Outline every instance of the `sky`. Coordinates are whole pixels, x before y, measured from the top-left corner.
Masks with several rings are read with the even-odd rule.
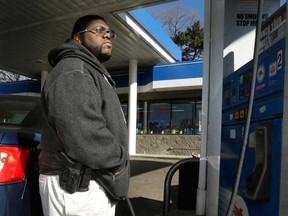
[[[148,10],[157,11],[161,11],[165,9],[167,7],[174,7],[172,6],[178,3],[179,3],[183,4],[189,11],[189,9],[195,11],[197,14],[198,18],[203,25],[204,21],[204,0],[179,0],[171,2],[165,4],[157,5],[149,8]]]
[[[169,3],[158,5],[154,6],[149,8],[149,10],[160,11],[164,9],[166,8],[164,7],[170,7],[178,3],[179,2],[183,4],[184,4],[185,8],[190,9],[196,11],[198,18],[203,25],[204,21],[204,0],[176,0],[178,1],[173,1]],[[280,0],[281,5],[285,3],[287,1],[285,0]]]

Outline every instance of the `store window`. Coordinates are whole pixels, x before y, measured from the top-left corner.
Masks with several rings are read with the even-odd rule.
[[[194,102],[189,103],[179,102],[172,102],[172,107],[171,130],[171,134],[195,134],[194,128],[193,125],[193,115]]]
[[[145,113],[147,116],[147,109],[145,112],[144,107],[144,102],[138,102],[137,107],[137,124],[136,133],[138,134],[142,134],[146,133],[147,130],[144,129],[146,129],[146,125],[144,124],[145,120]],[[122,102],[121,105],[123,113],[125,117],[127,124],[128,122],[128,103]]]
[[[200,134],[201,132],[201,119],[202,105],[201,100],[173,100],[169,101],[157,101],[153,102],[145,101],[138,101],[137,106],[137,117],[136,134],[177,134],[181,135]],[[122,108],[125,116],[128,121],[128,107],[127,103],[122,103]]]
[[[126,103],[121,103],[121,105],[124,116],[126,120],[127,123],[128,121],[128,104]]]
[[[144,117],[147,112],[147,109],[145,112],[144,106],[144,102],[138,102],[137,107],[137,117],[136,134],[144,134],[144,130],[146,134],[145,124],[145,120]]]
[[[149,106],[149,125],[148,130],[150,134],[170,134],[170,103],[168,102],[162,102],[160,103],[150,103]]]
[[[202,107],[202,103],[201,101],[197,101],[196,104],[196,119],[195,126],[196,134],[201,134],[201,130],[202,122],[201,117]]]

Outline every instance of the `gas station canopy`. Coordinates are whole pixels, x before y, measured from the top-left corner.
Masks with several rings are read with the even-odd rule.
[[[113,44],[113,57],[104,65],[110,70],[124,70],[129,68],[129,60],[133,59],[137,59],[138,63],[138,67],[150,66],[157,63],[161,63],[177,61],[180,59],[169,52],[161,42],[156,42],[166,53],[164,54],[154,47],[127,22],[127,17],[135,22],[137,27],[143,30],[149,36],[153,37],[147,28],[144,29],[140,22],[128,11],[169,2],[172,0],[92,0],[87,1],[77,0],[72,1],[66,0],[59,1],[55,0],[50,1],[44,0],[28,0],[24,1],[18,0],[0,0],[0,6],[1,10],[0,17],[1,22],[0,29],[0,69],[6,70],[28,76],[34,78],[41,78],[41,72],[50,70],[47,60],[47,55],[50,50],[62,43],[70,37],[74,22],[81,16],[91,14],[96,14],[104,17],[109,24],[110,28],[116,32],[117,36]]]

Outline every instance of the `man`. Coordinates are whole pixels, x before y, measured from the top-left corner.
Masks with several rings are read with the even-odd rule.
[[[113,193],[119,189],[122,197],[127,195],[129,180],[129,165],[127,128],[119,100],[114,88],[114,82],[102,63],[111,57],[112,49],[112,41],[116,36],[114,32],[110,30],[106,22],[102,17],[95,15],[89,15],[78,19],[74,25],[71,37],[63,44],[51,51],[48,56],[49,61],[53,68],[46,80],[41,97],[44,116],[42,132],[42,138],[40,146],[39,163],[40,168],[39,185],[44,216],[72,215],[91,216],[111,216],[115,214],[115,200],[109,196],[109,186]],[[92,174],[88,173],[86,177],[86,170],[92,170]],[[88,177],[88,185],[84,184]]]

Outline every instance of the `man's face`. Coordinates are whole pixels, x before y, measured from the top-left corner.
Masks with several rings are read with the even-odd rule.
[[[96,56],[99,61],[102,62],[106,61],[111,57],[112,53],[112,42],[111,37],[109,33],[97,33],[94,31],[88,31],[77,35],[79,36],[77,41],[81,43],[84,46],[95,56]],[[99,27],[103,27],[108,31],[110,30],[106,23],[102,20],[94,20],[90,22],[90,23],[87,27],[87,29],[91,29]]]

